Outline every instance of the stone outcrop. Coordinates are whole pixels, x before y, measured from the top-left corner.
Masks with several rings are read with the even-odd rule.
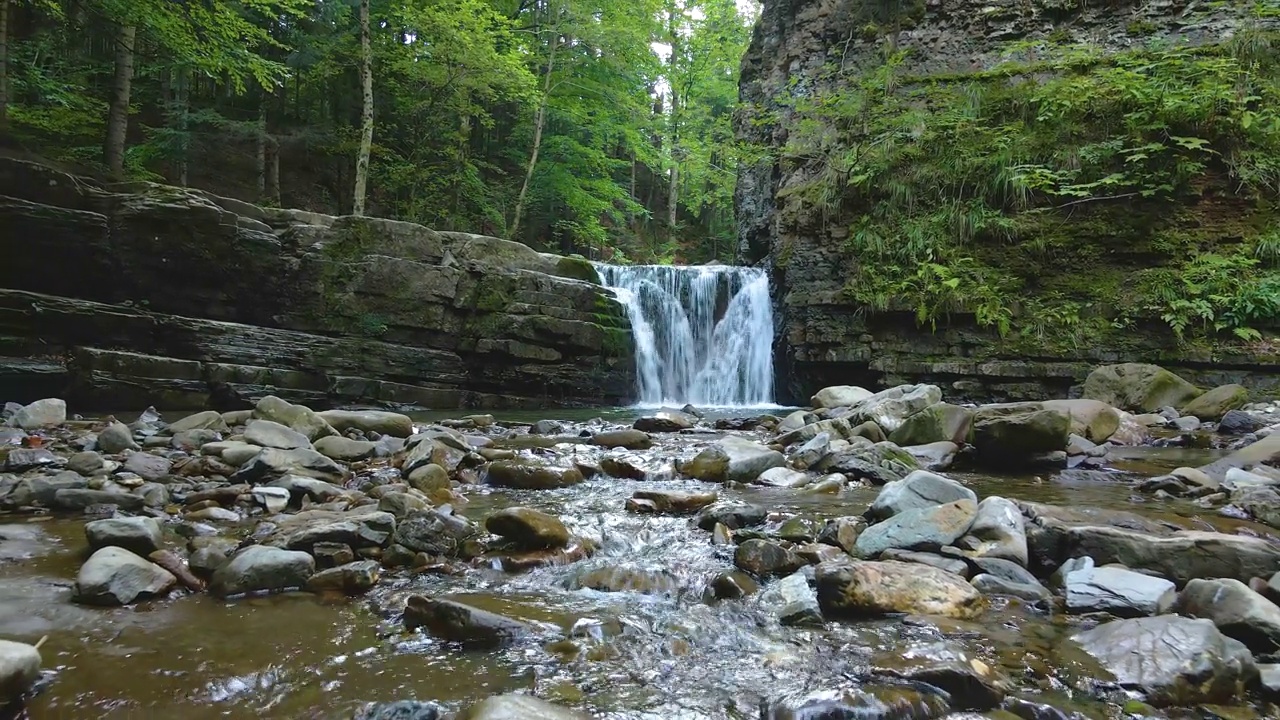
[[[845,289],[865,260],[849,245],[864,209],[841,187],[831,208],[803,198],[805,189],[836,174],[844,181],[858,172],[855,159],[874,153],[837,143],[840,161],[824,168],[819,152],[789,151],[786,146],[801,133],[796,110],[829,90],[854,89],[881,64],[890,43],[904,55],[896,75],[903,84],[936,75],[944,85],[1004,63],[1019,45],[1040,56],[1055,44],[1081,43],[1105,52],[1137,48],[1157,38],[1170,44],[1222,42],[1249,21],[1246,3],[1217,6],[1210,16],[1197,14],[1198,4],[1190,1],[1074,3],[1051,0],[964,0],[897,4],[903,16],[896,25],[871,16],[880,5],[852,0],[766,0],[742,67],[740,94],[747,106],[737,119],[738,139],[759,147],[764,160],[742,169],[735,194],[739,262],[768,264],[779,327],[776,355],[780,400],[801,403],[825,386],[856,385],[871,388],[923,382],[949,387],[948,398],[1007,402],[1069,396],[1097,365],[1121,362],[1155,362],[1203,388],[1234,382],[1265,393],[1280,386],[1273,369],[1280,355],[1222,338],[1218,342],[1179,343],[1160,321],[1148,319],[1102,337],[1092,333],[1069,342],[1051,341],[1017,327],[1003,337],[963,307],[951,307],[939,317],[936,328],[916,322],[914,305],[876,310],[849,299]],[[1049,274],[1087,289],[1098,282],[1082,260],[1101,256],[1123,285],[1133,271],[1170,261],[1124,235],[1123,222],[1085,219],[1107,203],[1095,203],[1060,221],[1064,250],[1047,262],[1017,252],[1018,242],[993,241],[964,250],[1033,287]],[[1237,225],[1218,224],[1215,218],[1248,221],[1241,213],[1259,212],[1225,192],[1192,210],[1196,237],[1239,242]],[[1017,326],[1026,290],[1008,306]],[[897,227],[889,242],[905,242],[905,231]],[[1128,200],[1118,213],[1130,213]]]
[[[73,402],[101,407],[201,407],[209,402],[223,410],[270,393],[315,407],[356,402],[431,407],[616,404],[626,401],[633,388],[632,345],[624,312],[584,260],[541,254],[519,243],[459,233],[442,233],[410,223],[262,208],[192,190],[144,183],[103,186],[28,162],[0,158],[0,243],[7,258],[0,281],[0,331],[8,340],[0,364],[0,385],[6,398],[27,400],[44,395],[69,396]]]

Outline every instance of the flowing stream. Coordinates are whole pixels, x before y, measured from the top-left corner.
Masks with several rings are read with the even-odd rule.
[[[690,267],[652,265],[620,266],[598,264],[603,283],[612,289],[625,307],[631,322],[636,346],[637,402],[642,406],[681,405],[688,402],[698,406],[725,407],[761,406],[773,404],[773,374],[772,351],[773,322],[768,275],[761,269],[713,265]]]

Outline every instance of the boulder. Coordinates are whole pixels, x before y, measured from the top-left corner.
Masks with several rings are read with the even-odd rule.
[[[1199,468],[1214,480],[1220,482],[1225,480],[1227,472],[1234,468],[1246,470],[1265,464],[1273,464],[1280,459],[1280,432],[1273,433],[1210,463]]]
[[[367,433],[373,432],[400,438],[411,437],[414,429],[412,420],[406,415],[394,412],[370,410],[329,410],[317,413],[318,417],[341,434],[352,428]]]
[[[797,410],[786,416],[777,426],[777,432],[784,434],[797,430],[806,425],[817,422],[818,418],[815,413],[805,410]]]
[[[123,605],[160,596],[168,592],[178,582],[174,575],[134,553],[120,547],[108,546],[95,551],[80,568],[73,591],[73,599],[77,602],[95,605]]]
[[[683,473],[697,479],[716,482],[751,482],[767,469],[785,466],[785,458],[781,453],[754,442],[735,436],[727,436],[701,452],[691,460],[682,464],[679,469]]]
[[[122,492],[69,487],[63,487],[56,490],[49,505],[53,507],[65,510],[84,510],[94,505],[114,505],[125,511],[137,511],[142,509],[145,504],[144,498],[138,495]]]
[[[648,433],[670,433],[694,427],[696,423],[695,417],[681,411],[663,410],[652,415],[639,418],[633,423],[633,429]]]
[[[607,448],[623,448],[633,450],[646,449],[652,447],[652,438],[645,432],[635,429],[622,429],[597,433],[591,437],[590,444]]]
[[[830,453],[831,437],[828,432],[822,432],[810,439],[791,453],[790,463],[793,467],[803,470],[810,468],[825,458]]]
[[[1273,654],[1280,650],[1280,607],[1253,590],[1244,583],[1234,579],[1207,579],[1197,578],[1189,581],[1178,596],[1173,608],[1178,614],[1210,620],[1224,634],[1243,643],[1255,654]]]
[[[249,421],[243,436],[246,442],[255,445],[286,450],[301,449],[310,449],[313,445],[307,436],[275,421],[258,419]]]
[[[280,533],[266,542],[289,549],[311,552],[318,543],[340,543],[356,548],[384,547],[398,528],[396,518],[391,513],[375,510],[370,506],[364,506],[345,513],[314,511],[306,512],[280,519]]]
[[[869,527],[858,536],[855,547],[858,557],[871,558],[890,548],[933,551],[952,544],[969,530],[976,516],[977,504],[968,498],[940,505],[904,511],[884,521]]]
[[[853,409],[852,417],[855,423],[872,421],[885,431],[891,433],[903,425],[907,418],[941,401],[942,393],[938,386],[921,384],[919,385],[902,385],[879,392],[859,402]]]
[[[467,544],[480,535],[480,529],[466,518],[446,511],[442,508],[425,510],[411,514],[396,524],[395,531],[392,539],[394,543],[405,547],[415,552],[423,552],[434,556],[457,557],[463,554]]]
[[[691,514],[696,513],[715,502],[718,496],[714,493],[695,493],[678,491],[658,490],[640,490],[635,492],[625,507],[630,511],[644,513],[648,512],[666,514]],[[636,501],[643,504],[633,507],[631,501]]]
[[[1186,618],[1174,615],[1163,615],[1155,617],[1115,620],[1074,635],[1071,639],[1098,661],[1120,686],[1144,692],[1146,702],[1156,706],[1189,706],[1201,703],[1231,703],[1257,679],[1258,673],[1252,654],[1243,643],[1223,635],[1209,620]]]
[[[349,462],[373,457],[376,451],[377,444],[370,441],[352,439],[340,436],[327,436],[317,440],[314,445],[316,451],[323,455],[332,459]]]
[[[102,430],[98,434],[96,446],[99,451],[109,454],[117,454],[129,450],[136,450],[140,448],[134,440],[132,430],[122,423],[115,421],[110,423]]]
[[[172,423],[168,426],[169,433],[174,435],[194,430],[212,430],[218,432],[228,432],[229,428],[222,414],[211,410],[188,415]]]
[[[85,451],[74,454],[68,460],[67,468],[83,476],[91,476],[100,471],[104,468],[105,462],[104,458],[98,452],[92,451]]]
[[[1114,527],[1080,526],[1066,529],[1060,549],[1060,562],[1069,557],[1091,556],[1099,565],[1114,564],[1153,572],[1182,586],[1194,578],[1211,577],[1235,578],[1244,582],[1255,576],[1269,576],[1280,564],[1280,549],[1260,538],[1201,531],[1182,531],[1166,536],[1157,536]]]
[[[579,484],[584,481],[582,473],[576,468],[568,468],[514,461],[497,461],[489,464],[485,474],[487,484],[500,487],[535,490],[542,489],[559,489]]]
[[[590,720],[592,716],[587,713],[569,709],[528,695],[511,694],[490,697],[461,711],[453,720]]]
[[[134,452],[128,456],[123,466],[125,471],[134,473],[145,480],[154,482],[160,480],[169,474],[172,468],[172,462],[167,458],[144,452]]]
[[[0,639],[0,703],[6,704],[24,694],[39,678],[42,659],[38,649],[32,645]]]
[[[1224,414],[1217,427],[1217,433],[1231,435],[1245,435],[1262,429],[1267,424],[1261,419],[1244,411],[1232,410]]]
[[[1066,414],[1070,417],[1071,433],[1082,436],[1095,443],[1105,442],[1121,428],[1122,413],[1104,401],[1082,398],[1043,401],[1042,405],[1045,409]]]
[[[1239,384],[1230,384],[1217,387],[1202,394],[1181,408],[1181,413],[1188,416],[1192,416],[1203,421],[1218,421],[1228,412],[1240,409],[1249,401],[1249,391]]]
[[[945,470],[951,466],[959,450],[959,446],[955,443],[946,441],[903,447],[903,450],[911,455],[921,469],[937,472]]]
[[[406,629],[424,628],[434,637],[450,642],[456,642],[469,647],[498,647],[533,634],[536,629],[529,624],[451,600],[431,598],[419,595],[408,597],[403,615],[403,622]]]
[[[252,545],[241,550],[214,571],[210,583],[210,592],[219,597],[265,591],[272,592],[305,587],[307,580],[315,573],[315,561],[311,554],[264,545]]]
[[[699,512],[695,519],[696,526],[710,533],[718,523],[730,530],[735,530],[760,525],[764,523],[768,514],[767,509],[759,506],[746,504],[740,502],[723,501],[713,503]]]
[[[968,620],[978,615],[986,605],[982,595],[961,577],[928,565],[888,561],[878,562],[836,560],[822,563],[816,569],[817,593],[822,611],[829,615],[876,616],[894,613],[934,615]]]
[[[1045,409],[1041,403],[1015,403],[1011,404],[982,406],[975,412],[970,442],[976,447],[979,458],[989,464],[1000,466],[1016,466],[1036,461],[1046,454],[1065,450],[1070,432],[1070,418],[1061,412]]]
[[[59,466],[67,462],[44,447],[38,448],[14,448],[10,450],[5,458],[5,469],[10,472],[19,472],[44,467]]]
[[[1127,618],[1157,615],[1167,612],[1178,596],[1173,583],[1162,578],[1154,577],[1116,566],[1095,567],[1092,561],[1085,557],[1086,562],[1080,567],[1064,574],[1063,581],[1067,610],[1074,613],[1106,612],[1118,617]]]
[[[284,475],[309,477],[326,481],[340,481],[346,472],[333,460],[311,449],[298,449],[288,450],[273,448],[264,448],[231,477],[234,482],[258,483],[271,478]]]
[[[1051,603],[1053,596],[1049,590],[1037,582],[1029,583],[1019,583],[1000,576],[985,573],[981,573],[971,578],[970,582],[975,588],[985,595],[1000,595],[1019,598],[1026,601],[1036,603]]]
[[[568,545],[570,536],[568,530],[558,518],[544,512],[530,508],[520,507],[512,507],[495,512],[485,519],[485,528],[490,532],[500,536],[523,549],[532,550],[548,548],[560,548]]]
[[[436,703],[411,700],[402,700],[393,702],[379,703],[365,703],[354,715],[353,720],[440,720],[447,717],[447,711]]]
[[[798,488],[806,486],[812,482],[812,477],[805,473],[784,467],[775,467],[764,471],[751,482],[758,485],[782,488]]]
[[[760,539],[749,539],[737,546],[734,557],[734,564],[739,568],[759,578],[788,575],[806,565],[805,561],[791,551],[774,542]]]
[[[1029,559],[1024,517],[1019,507],[1010,500],[991,495],[978,504],[976,517],[965,538],[960,542],[960,546],[979,556],[1008,560],[1025,567]]]
[[[450,472],[456,470],[469,456],[472,449],[461,437],[445,432],[429,431],[412,436],[405,443],[407,454],[401,466],[401,472],[406,477],[414,470],[426,464],[436,464]]]
[[[851,407],[873,396],[873,392],[857,386],[841,385],[843,386],[830,386],[822,389],[812,396],[810,403],[811,407],[818,409],[846,407]]]
[[[116,517],[91,521],[85,525],[84,530],[90,549],[95,551],[102,548],[113,546],[123,548],[143,558],[162,547],[162,529],[158,519],[147,517]]]
[[[900,446],[923,445],[938,442],[962,443],[966,442],[973,417],[973,410],[960,406],[938,402],[906,418],[901,425],[890,433],[888,439]]]
[[[275,396],[268,395],[259,400],[254,408],[253,414],[254,418],[272,421],[301,433],[310,441],[337,433],[319,414],[307,407],[290,403]]]
[[[59,426],[65,423],[67,419],[66,402],[60,399],[54,398],[46,398],[22,407],[16,412],[10,420],[11,425],[29,431]]]
[[[386,492],[379,498],[378,507],[379,511],[386,512],[398,518],[404,517],[414,512],[424,510],[429,507],[429,502],[418,494],[406,492]]]
[[[416,468],[407,475],[406,480],[410,486],[424,493],[429,493],[435,490],[447,489],[452,485],[447,471],[442,467],[433,463],[427,463]]]
[[[927,471],[917,470],[902,479],[890,482],[883,487],[866,513],[867,517],[873,519],[887,518],[905,511],[931,507],[965,499],[977,503],[977,496],[973,491],[953,479]]]
[[[760,594],[759,602],[784,625],[792,626],[801,625],[820,625],[823,620],[817,597],[815,592],[802,572],[797,572],[783,578]]]
[[[1142,413],[1153,413],[1165,406],[1183,407],[1201,394],[1201,390],[1177,375],[1156,365],[1136,363],[1126,363],[1095,368],[1086,378],[1083,389],[1083,397],[1098,400],[1127,411]]]
[[[367,591],[375,586],[380,578],[381,565],[376,560],[364,560],[344,564],[322,570],[309,577],[306,582],[305,590],[316,593],[330,592],[356,595]]]

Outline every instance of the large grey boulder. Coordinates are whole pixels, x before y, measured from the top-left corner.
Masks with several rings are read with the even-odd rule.
[[[680,465],[680,471],[697,479],[716,482],[751,482],[768,469],[785,466],[785,458],[781,453],[754,442],[735,436],[727,436],[701,452],[692,459]]]
[[[896,480],[884,485],[866,513],[867,517],[872,519],[887,518],[905,511],[931,507],[965,499],[977,503],[977,496],[973,491],[953,479],[927,471],[917,470],[900,480]]]
[[[842,385],[823,388],[811,397],[810,404],[813,408],[818,409],[846,407],[851,407],[873,396],[873,392],[857,386]]]
[[[1015,403],[1011,404],[981,406],[975,411],[970,442],[975,446],[979,458],[988,464],[1002,466],[1016,466],[1035,461],[1050,453],[1066,450],[1070,430],[1070,417],[1057,411],[1047,409],[1040,403]]]
[[[73,599],[81,603],[97,605],[123,605],[163,595],[178,582],[176,577],[162,568],[128,550],[113,546],[107,546],[95,551],[79,570],[73,592]]]
[[[466,518],[440,509],[428,509],[411,514],[397,523],[393,537],[394,543],[405,547],[415,552],[424,552],[430,555],[454,557],[464,554],[465,546],[481,534],[480,529]]]
[[[529,624],[452,600],[432,598],[418,595],[408,597],[403,616],[403,622],[406,629],[424,628],[434,637],[472,647],[497,647],[531,635],[535,632],[535,628]]]
[[[863,558],[873,558],[888,549],[918,550],[933,551],[952,544],[969,530],[977,514],[977,504],[968,498],[940,505],[904,511],[884,521],[869,527],[858,536],[855,546],[857,555]]]
[[[976,519],[959,545],[979,556],[1009,560],[1025,567],[1028,563],[1029,558],[1024,516],[1020,509],[1013,501],[997,496],[989,496],[978,504]]]
[[[893,432],[903,425],[907,418],[941,401],[942,393],[938,386],[921,384],[919,385],[902,385],[879,392],[859,402],[853,409],[852,417],[855,423],[870,421],[875,423],[886,432]]]
[[[127,426],[117,421],[113,421],[98,433],[96,448],[103,453],[112,454],[120,453],[126,450],[136,450],[140,448],[134,440],[132,430]]]
[[[759,596],[759,603],[778,619],[782,625],[804,625],[821,624],[823,619],[816,593],[810,586],[803,572],[797,572],[783,578],[768,588]]]
[[[1182,407],[1201,395],[1201,390],[1177,375],[1156,365],[1136,363],[1126,363],[1099,367],[1091,372],[1084,383],[1083,394],[1085,398],[1099,400],[1126,411],[1142,413],[1153,413],[1166,406]]]
[[[1193,579],[1207,577],[1227,577],[1245,581],[1256,576],[1268,577],[1280,564],[1280,549],[1260,538],[1201,531],[1182,531],[1163,536],[1106,526],[1077,526],[1064,529],[1058,549],[1058,563],[1070,557],[1091,556],[1099,565],[1114,564],[1153,572],[1181,586]]]
[[[87,523],[84,529],[90,548],[95,551],[104,547],[114,546],[123,548],[143,557],[161,548],[162,530],[159,520],[149,517],[118,517],[97,520]]]
[[[1122,687],[1144,692],[1148,703],[1157,706],[1190,706],[1202,703],[1229,703],[1240,695],[1257,679],[1258,673],[1252,654],[1244,644],[1221,633],[1210,620],[1185,618],[1175,615],[1162,615],[1156,617],[1116,620],[1074,635],[1072,640],[1098,661]]]
[[[515,489],[537,490],[542,489],[559,489],[583,483],[584,478],[580,470],[570,467],[562,467],[517,461],[496,461],[489,465],[485,474],[486,482],[491,485]]]
[[[269,420],[256,419],[250,420],[243,435],[245,441],[251,444],[260,446],[286,450],[311,448],[312,444],[309,438],[303,434],[279,423]]]
[[[160,480],[169,474],[173,464],[168,458],[145,452],[134,452],[128,456],[123,465],[123,470],[136,474],[145,480],[153,482]]]
[[[46,398],[24,406],[17,411],[11,419],[11,424],[24,430],[29,431],[58,426],[66,422],[67,414],[65,401],[55,398]]]
[[[899,613],[907,613],[967,619],[977,616],[986,605],[982,595],[961,577],[929,565],[891,561],[877,562],[853,562],[835,560],[822,563],[816,569],[817,595],[824,614],[863,617]]]
[[[1217,387],[1204,393],[1181,408],[1181,414],[1195,417],[1203,421],[1218,421],[1229,411],[1241,409],[1249,400],[1249,391],[1244,387],[1237,384],[1230,384]]]
[[[1223,634],[1241,641],[1256,654],[1271,654],[1280,650],[1280,607],[1239,581],[1232,579],[1197,579],[1189,581],[1177,598],[1174,610],[1183,615],[1211,620]]]
[[[888,439],[901,446],[922,445],[943,441],[957,443],[966,442],[973,417],[973,410],[960,406],[939,402],[907,417],[899,427],[891,432]]]
[[[23,694],[39,677],[42,659],[38,649],[32,645],[0,639],[0,703],[7,703]]]
[[[1099,400],[1082,398],[1043,401],[1042,405],[1045,409],[1066,414],[1070,420],[1070,432],[1083,437],[1095,443],[1102,443],[1110,438],[1120,429],[1122,422],[1122,412],[1108,404]]]
[[[299,449],[287,450],[265,447],[230,478],[236,482],[256,483],[275,477],[288,475],[309,477],[327,481],[340,481],[346,472],[333,460],[311,449]]]
[[[410,437],[413,433],[413,421],[406,415],[394,412],[370,410],[330,410],[317,413],[319,417],[340,433],[352,429],[356,429],[367,433],[371,432],[403,438]]]
[[[169,432],[174,435],[195,430],[212,430],[218,432],[227,432],[229,428],[222,414],[216,411],[211,410],[192,414],[170,424],[168,428]]]
[[[314,445],[316,451],[332,459],[349,462],[373,457],[377,450],[377,444],[373,442],[364,440],[357,440],[340,436],[327,436],[317,440]]]
[[[524,549],[534,550],[538,549],[563,547],[568,544],[570,536],[568,530],[558,518],[542,511],[524,507],[513,507],[497,511],[486,518],[485,526],[488,531],[500,536]]]
[[[315,559],[306,552],[294,551],[263,545],[252,545],[241,550],[213,573],[209,588],[211,593],[220,597],[260,591],[280,591],[290,588],[303,588],[315,571]]]
[[[1064,574],[1063,581],[1067,609],[1074,613],[1107,612],[1118,617],[1127,618],[1157,615],[1168,611],[1177,597],[1177,591],[1173,583],[1162,578],[1154,577],[1116,566],[1096,567],[1091,559],[1083,558],[1086,562],[1080,563],[1080,567]]]
[[[463,710],[456,716],[455,720],[591,720],[590,714],[570,709],[527,695],[511,694],[490,697]]]
[[[259,400],[254,409],[253,416],[258,419],[269,420],[299,432],[309,440],[313,441],[321,437],[337,434],[335,430],[316,412],[304,406],[291,403],[277,397],[268,395]]]

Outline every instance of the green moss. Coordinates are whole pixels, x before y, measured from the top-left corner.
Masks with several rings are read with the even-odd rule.
[[[579,256],[568,256],[560,258],[557,262],[556,269],[557,274],[564,277],[580,280],[598,285],[600,284],[600,278],[597,269],[587,260]]]
[[[629,331],[623,328],[604,326],[600,326],[603,333],[602,351],[607,357],[622,358],[629,357],[633,351],[633,341]]]

